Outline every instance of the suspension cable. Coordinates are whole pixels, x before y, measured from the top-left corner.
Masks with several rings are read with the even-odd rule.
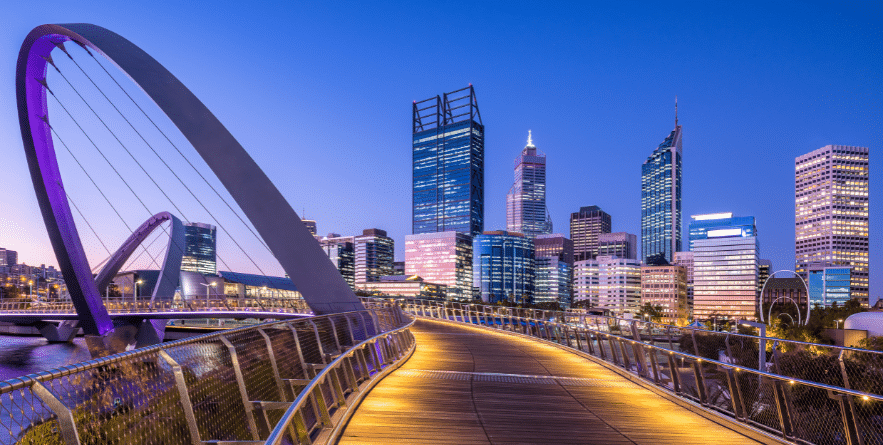
[[[252,228],[227,201],[184,154],[179,148],[171,139],[132,97],[104,66],[88,49],[87,52],[97,64],[130,100],[157,130],[203,181],[227,207],[256,239],[275,257],[272,251],[263,240]],[[74,59],[74,63],[83,70],[78,63]]]
[[[101,189],[79,160],[73,153],[68,146],[53,127],[49,125],[51,131],[55,138],[57,139],[95,187],[124,225],[130,233],[134,233],[134,231],[125,220],[117,208],[113,204]],[[159,267],[157,260],[148,252],[149,255],[153,263]],[[105,245],[105,249],[109,251]],[[51,95],[55,98],[54,94]]]
[[[196,195],[171,168],[156,151],[153,147],[108,97],[102,90],[69,53],[66,53],[70,59],[80,70],[99,92],[129,125],[142,140],[178,180],[182,185],[194,198],[211,217],[258,270],[263,275],[267,275],[258,264],[218,220],[199,199]],[[175,208],[178,213],[187,219],[184,213],[153,178],[125,145],[117,136],[60,70],[56,69],[65,81],[76,93],[80,98],[112,135],[126,152],[155,185],[163,195]],[[229,265],[224,262],[225,266],[229,269]]]

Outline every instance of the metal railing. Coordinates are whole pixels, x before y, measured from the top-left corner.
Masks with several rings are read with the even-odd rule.
[[[376,308],[367,310],[267,323],[208,334],[119,354],[0,382],[0,444],[200,444],[229,442],[263,444],[276,424],[296,405],[298,428],[291,427],[301,439],[320,434],[328,425],[327,418],[341,415],[345,396],[402,356],[403,346],[414,342],[407,331],[409,319],[396,308]]]
[[[394,301],[365,300],[367,307],[384,307],[395,304],[414,315],[483,326],[529,336],[576,350],[607,363],[629,376],[661,389],[676,397],[690,401],[740,422],[780,436],[789,441],[808,444],[841,444],[860,445],[883,444],[883,396],[850,388],[782,375],[775,371],[780,364],[776,360],[768,371],[754,369],[726,358],[739,356],[731,352],[720,360],[682,351],[675,347],[674,336],[665,337],[659,342],[640,328],[637,320],[613,324],[574,322],[564,323],[562,314],[546,318],[534,318],[516,315],[507,308],[479,305],[464,305],[448,302],[414,300]],[[840,373],[841,367],[824,360],[812,366],[827,367],[828,373]],[[876,367],[868,372],[883,373],[883,368]],[[759,360],[755,349],[754,360]]]
[[[214,297],[209,299],[203,298],[196,298],[177,301],[156,301],[152,302],[148,299],[140,298],[135,300],[118,298],[102,300],[110,314],[177,312],[273,312],[291,314],[311,314],[312,312],[304,300],[300,299],[280,298],[218,298]],[[0,302],[0,313],[11,314],[75,314],[76,310],[71,301],[42,302],[18,301],[12,302]]]

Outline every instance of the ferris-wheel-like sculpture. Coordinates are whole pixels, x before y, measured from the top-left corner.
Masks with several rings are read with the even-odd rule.
[[[90,53],[105,57],[132,79],[159,107],[190,142],[233,198],[316,314],[362,309],[362,305],[280,192],[238,142],[202,102],[162,65],[134,44],[110,30],[91,24],[39,25],[28,34],[20,50],[16,75],[17,104],[25,151],[35,191],[52,246],[85,335],[105,337],[114,331],[114,324],[102,302],[100,288],[122,264],[115,260],[95,282],[68,201],[54,149],[47,103],[47,92],[51,93],[47,80],[48,66],[54,65],[52,54],[55,49],[67,54],[66,45],[76,44]],[[152,231],[158,222],[172,221],[172,238],[180,237],[180,220],[164,212],[155,216],[139,228],[112,258],[125,261],[135,244],[144,240],[142,229]],[[180,269],[180,249],[174,249],[171,242],[163,269],[167,279],[158,281],[153,297],[168,298],[168,283],[178,280],[175,269]]]

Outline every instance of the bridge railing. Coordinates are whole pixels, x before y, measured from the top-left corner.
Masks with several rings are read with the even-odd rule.
[[[295,433],[299,437],[317,436],[329,427],[328,419],[341,417],[348,398],[374,376],[401,358],[414,340],[407,331],[409,319],[396,308],[375,308],[368,310],[274,322],[223,331],[136,350],[0,382],[0,444],[197,444],[230,442],[262,444],[293,404],[298,406]]]
[[[451,314],[467,310],[477,310],[503,317],[518,317],[545,320],[553,320],[574,325],[589,326],[596,330],[646,342],[711,360],[715,360],[785,376],[879,395],[883,395],[883,352],[858,348],[838,346],[728,332],[720,332],[686,326],[682,327],[629,318],[593,315],[582,312],[564,312],[429,300],[421,300],[426,304],[438,305]]]
[[[102,300],[111,314],[127,313],[176,312],[226,311],[249,312],[279,312],[301,314],[308,314],[312,312],[303,299],[279,298],[195,298],[171,301],[164,300],[152,302],[148,299],[114,298]],[[52,314],[68,314],[77,312],[70,301],[39,302],[21,301],[8,302],[0,302],[0,313],[17,314],[45,313]]]
[[[419,316],[473,324],[533,337],[575,350],[606,362],[631,378],[640,380],[672,395],[795,442],[814,444],[883,444],[883,396],[877,394],[825,383],[778,374],[774,366],[768,370],[754,369],[728,357],[741,358],[735,355],[723,356],[724,360],[712,359],[677,348],[674,336],[657,341],[638,326],[638,320],[604,325],[600,320],[612,320],[606,317],[599,317],[599,323],[569,320],[565,323],[563,314],[540,318],[524,317],[504,308],[436,301],[406,300],[378,302],[367,302],[368,307],[383,307],[390,304],[400,305],[405,311]],[[811,366],[825,367],[829,373],[838,373],[842,369],[835,363],[823,360]],[[869,372],[883,373],[883,369],[871,362]]]

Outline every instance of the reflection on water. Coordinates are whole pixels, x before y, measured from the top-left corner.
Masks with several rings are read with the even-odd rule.
[[[0,335],[0,381],[1,381],[84,361],[92,359],[83,338],[75,338],[73,343],[48,343],[43,337],[24,337]]]

